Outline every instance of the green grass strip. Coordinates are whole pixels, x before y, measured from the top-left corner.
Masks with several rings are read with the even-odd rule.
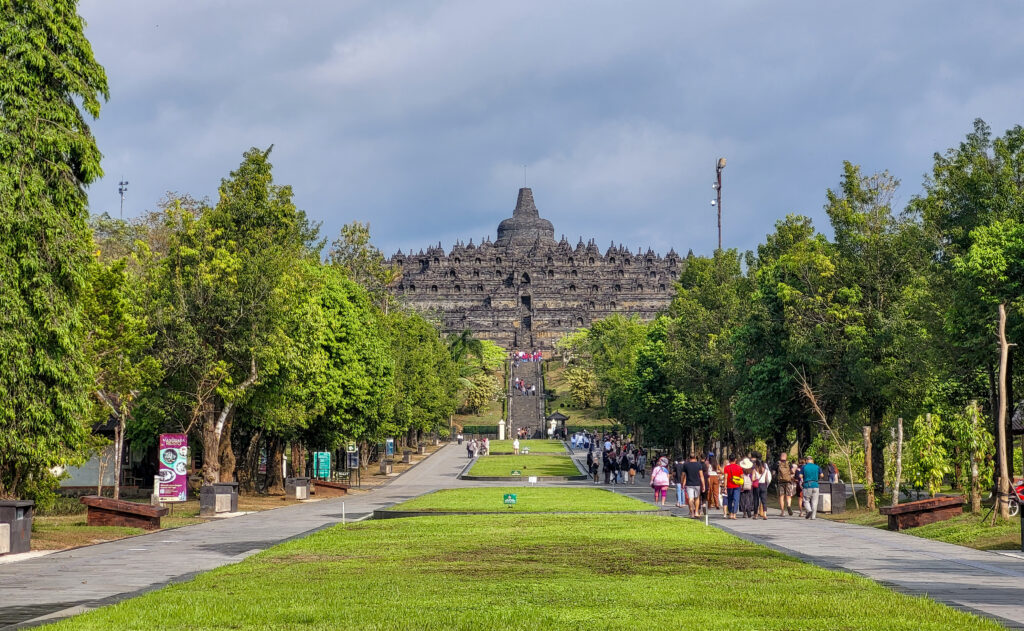
[[[575,476],[582,475],[569,456],[531,455],[510,456],[498,455],[480,457],[467,474],[471,476],[510,476],[512,471],[520,471],[524,479],[529,476]]]
[[[528,448],[532,454],[565,454],[566,450],[564,445],[561,441],[551,440],[531,440],[520,440],[520,449]],[[513,454],[512,440],[492,440],[490,443],[490,449],[492,454]]]
[[[436,491],[393,506],[390,510],[443,512],[450,511],[487,512],[491,511],[512,512],[599,512],[650,510],[655,509],[652,505],[630,497],[595,488],[509,487],[467,488]],[[504,506],[503,499],[505,494],[516,494],[516,505]]]
[[[953,629],[996,631],[1000,625],[922,598],[899,594],[853,574],[820,569],[689,520],[636,515],[516,515],[446,516],[364,522],[325,530],[181,583],[59,623],[58,630],[156,629],[167,631],[202,629],[391,629],[448,630],[606,629],[635,631],[640,626],[674,629],[785,631],[818,630],[853,631],[946,631]]]

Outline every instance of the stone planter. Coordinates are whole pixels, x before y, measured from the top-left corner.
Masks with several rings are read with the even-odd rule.
[[[412,451],[410,450],[403,450],[403,457],[402,462],[405,464],[411,464],[411,459]]]
[[[305,500],[309,498],[309,485],[310,479],[307,477],[290,477],[285,479],[285,491],[287,496],[299,500]]]
[[[426,445],[424,444],[419,444],[417,450],[418,455],[425,455],[426,453]]]
[[[200,516],[207,517],[222,513],[233,513],[238,511],[238,482],[223,482],[204,486],[200,490]]]
[[[391,474],[393,471],[393,466],[392,462],[388,460],[382,459],[380,462],[380,473],[385,474]]]
[[[30,552],[30,543],[32,523],[34,512],[34,501],[28,500],[13,500],[9,501],[0,501],[0,555]]]

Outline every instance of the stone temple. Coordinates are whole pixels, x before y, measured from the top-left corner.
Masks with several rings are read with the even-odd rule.
[[[488,237],[479,245],[458,243],[446,254],[439,243],[416,254],[398,252],[389,259],[402,273],[390,290],[416,310],[433,313],[447,333],[469,330],[506,348],[531,349],[550,349],[563,334],[615,313],[651,319],[669,306],[681,267],[680,257],[671,249],[663,258],[649,249],[644,253],[613,245],[602,254],[593,240],[572,245],[563,237],[556,242],[552,223],[540,216],[530,188],[521,188],[513,215],[499,224],[495,242]]]

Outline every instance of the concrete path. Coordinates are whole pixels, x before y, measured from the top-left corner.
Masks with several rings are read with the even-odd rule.
[[[347,519],[360,519],[379,509],[435,489],[466,485],[456,477],[468,461],[465,450],[456,444],[444,447],[389,483],[368,493],[306,503],[65,551],[0,566],[0,629],[18,628],[26,623],[71,615],[130,597],[175,582],[185,580],[200,572],[239,561],[252,554],[282,542],[340,522],[344,501]]]
[[[711,510],[709,524],[752,542],[760,544],[820,566],[857,573],[904,593],[922,596],[994,619],[1011,628],[1024,629],[1024,555],[982,551],[874,528],[834,522],[821,518],[810,520],[797,517],[778,517],[778,509],[769,509],[769,520],[736,519],[727,521],[718,510]],[[636,486],[614,485],[607,488],[653,503],[653,493],[646,480],[640,480]],[[672,514],[682,517],[688,515],[688,509],[675,509],[675,489],[670,487],[668,505]]]

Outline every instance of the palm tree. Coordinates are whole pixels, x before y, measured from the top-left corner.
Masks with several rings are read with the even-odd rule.
[[[470,388],[474,385],[469,378],[483,368],[483,343],[474,337],[472,331],[465,328],[461,333],[452,333],[448,335],[447,340],[449,351],[453,360],[458,367],[459,373],[459,383],[461,388]],[[478,360],[475,365],[467,361],[474,357]]]

